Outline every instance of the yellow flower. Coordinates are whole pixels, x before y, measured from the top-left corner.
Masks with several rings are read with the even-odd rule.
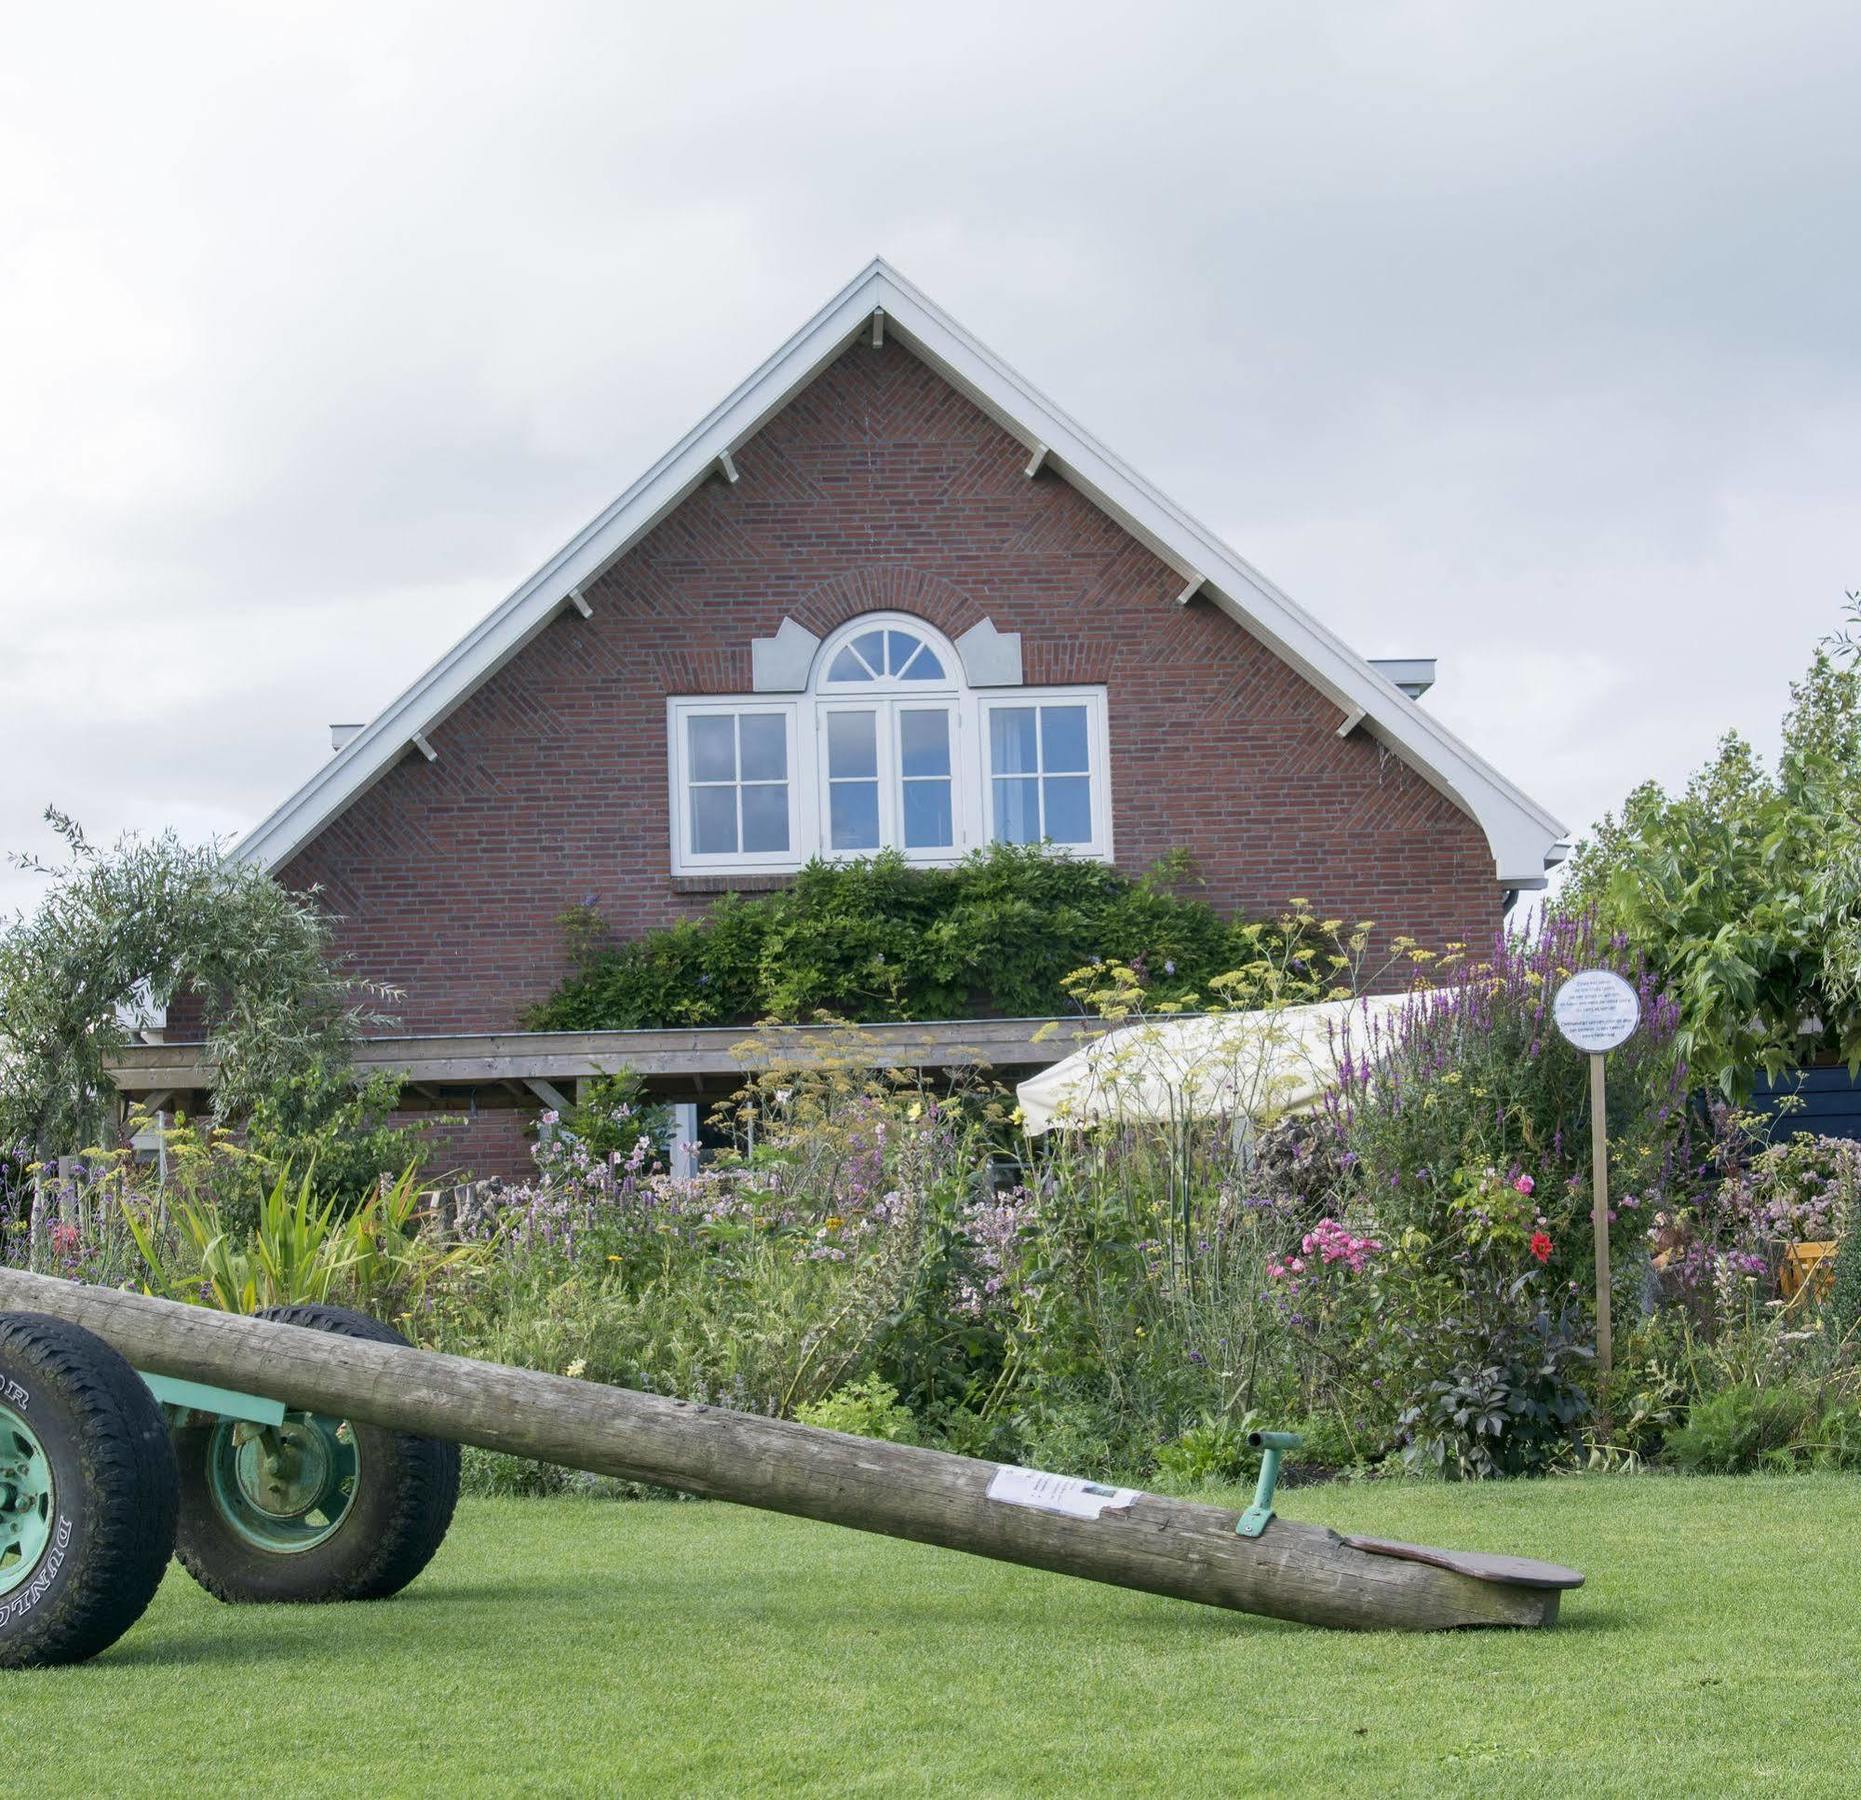
[[[621,1256],[617,1254],[609,1254],[606,1260],[610,1263],[619,1263],[623,1260]]]
[[[586,1359],[577,1357],[566,1366],[565,1373],[570,1379],[579,1379],[584,1375],[587,1365]]]
[[[839,1215],[829,1215],[824,1222],[825,1228],[829,1230],[836,1230],[842,1227],[843,1221]]]

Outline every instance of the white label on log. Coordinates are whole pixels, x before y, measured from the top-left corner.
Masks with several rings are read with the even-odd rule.
[[[1105,1512],[1123,1513],[1141,1496],[1138,1490],[1115,1488],[1086,1480],[1012,1466],[1000,1466],[989,1484],[986,1497],[1004,1503],[1076,1518],[1096,1520]]]
[[[1636,992],[1622,977],[1610,971],[1593,969],[1579,972],[1568,979],[1557,992],[1553,1009],[1555,1022],[1562,1035],[1578,1050],[1599,1055],[1617,1048],[1631,1036],[1639,1023],[1640,1009]]]

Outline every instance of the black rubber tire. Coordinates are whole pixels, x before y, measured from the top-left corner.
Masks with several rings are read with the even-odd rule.
[[[402,1590],[428,1566],[448,1531],[459,1494],[460,1450],[454,1443],[354,1425],[361,1467],[352,1506],[332,1536],[311,1548],[292,1552],[270,1552],[250,1542],[229,1525],[214,1497],[207,1472],[212,1426],[189,1427],[175,1434],[180,1476],[181,1512],[176,1554],[183,1567],[207,1591],[226,1603],[324,1603],[384,1599]],[[321,1303],[264,1310],[257,1317],[379,1343],[404,1344],[408,1341],[390,1327],[362,1313]]]
[[[142,1616],[162,1579],[176,1540],[177,1468],[164,1416],[148,1387],[119,1353],[93,1333],[53,1317],[27,1313],[0,1313],[0,1401],[29,1424],[45,1453],[52,1475],[55,1524],[32,1572],[0,1597],[0,1669],[80,1663],[107,1649]]]

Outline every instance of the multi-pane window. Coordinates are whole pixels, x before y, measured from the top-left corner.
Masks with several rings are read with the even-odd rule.
[[[1060,845],[1090,845],[1094,836],[1089,715],[1085,701],[991,705],[988,710],[993,837],[998,841],[1027,845],[1047,840]]]
[[[789,715],[786,711],[710,710],[688,712],[685,717],[686,852],[693,858],[730,857],[789,857],[793,841],[789,772]]]
[[[872,706],[825,705],[819,714],[823,755],[822,788],[825,798],[825,849],[832,854],[856,854],[891,847],[920,852],[953,852],[958,845],[953,750],[957,711],[953,705],[928,706],[899,701],[881,701]]]
[[[1054,844],[1081,854],[1109,857],[1111,851],[1103,689],[969,689],[955,649],[910,620],[861,620],[820,647],[810,690],[792,698],[671,701],[675,871],[791,869],[813,856],[852,857],[893,848],[917,862],[948,862],[989,841]]]

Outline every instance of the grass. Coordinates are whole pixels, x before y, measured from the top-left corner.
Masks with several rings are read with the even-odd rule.
[[[578,1501],[469,1501],[434,1569],[394,1603],[339,1609],[223,1609],[174,1569],[144,1622],[108,1656],[84,1668],[0,1676],[0,1761],[21,1789],[44,1794],[1149,1793],[1853,1793],[1852,1701],[1861,1662],[1861,1482],[1824,1476],[1741,1480],[1588,1478],[1474,1487],[1315,1487],[1282,1493],[1283,1512],[1344,1528],[1571,1562],[1590,1574],[1554,1631],[1409,1637],[1319,1633],[720,1505]]]

